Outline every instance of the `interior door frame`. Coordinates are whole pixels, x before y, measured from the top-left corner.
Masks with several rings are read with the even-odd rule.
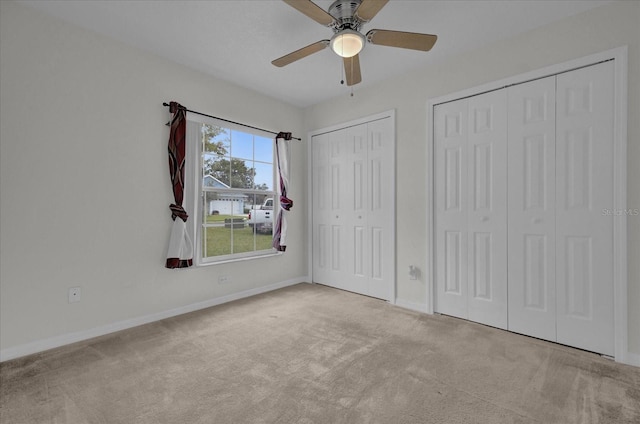
[[[397,251],[396,238],[396,207],[397,203],[396,192],[396,126],[395,109],[386,111],[353,120],[340,123],[308,132],[307,137],[308,142],[307,161],[307,193],[312,193],[313,187],[313,160],[312,143],[313,137],[319,135],[383,119],[390,118],[392,141],[392,156],[390,160],[393,166],[391,174],[393,179],[392,184],[394,188],[393,199],[393,204],[391,208],[392,218],[391,216],[392,225],[390,229],[393,248],[393,265],[390,274],[392,277],[388,295],[389,303],[396,304],[397,266],[397,262],[396,255]],[[313,273],[313,201],[314,195],[308,195],[308,208],[307,245],[308,271],[309,281],[313,282],[314,278]]]
[[[627,211],[627,163],[628,79],[628,50],[627,45],[576,59],[564,62],[485,84],[427,100],[427,152],[426,163],[431,165],[431,170],[427,174],[427,200],[426,214],[427,232],[427,264],[426,313],[433,314],[435,301],[435,239],[434,234],[435,226],[434,219],[435,215],[434,134],[434,110],[437,105],[456,100],[559,74],[610,60],[614,60],[614,146],[613,211]],[[614,261],[614,357],[615,361],[640,366],[640,357],[628,352],[628,304],[627,217],[625,213],[613,213]]]

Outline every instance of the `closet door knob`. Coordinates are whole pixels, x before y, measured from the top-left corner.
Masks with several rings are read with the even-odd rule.
[[[540,224],[542,221],[542,219],[540,218],[533,218],[532,221],[533,224]]]

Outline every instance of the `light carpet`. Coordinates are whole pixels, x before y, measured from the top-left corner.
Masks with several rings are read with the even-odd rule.
[[[573,423],[640,424],[640,368],[618,364],[597,355],[445,316],[431,316],[402,309],[382,301],[318,285],[302,284],[0,364],[0,420],[3,424],[38,423],[174,424],[309,423],[470,423],[479,424],[518,423]]]

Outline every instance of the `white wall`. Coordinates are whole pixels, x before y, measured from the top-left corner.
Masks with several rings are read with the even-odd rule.
[[[168,205],[173,202],[168,173],[167,147],[169,111],[161,103],[176,100],[189,108],[265,128],[302,134],[303,111],[240,87],[228,84],[10,2],[0,1],[0,229],[1,233],[0,296],[0,349],[3,359],[109,328],[190,305],[238,293],[306,280],[306,145],[293,141],[292,197],[296,205],[291,212],[289,248],[283,256],[187,270],[170,270],[163,268],[171,222]],[[82,286],[82,301],[68,304],[67,289],[74,286]],[[223,274],[231,277],[231,284],[218,285],[218,276]]]
[[[640,208],[640,75],[640,2],[621,2],[602,7],[544,27],[506,41],[450,59],[443,63],[423,69],[366,89],[355,89],[354,97],[345,96],[307,109],[305,113],[305,130],[310,131],[395,108],[397,131],[397,177],[396,181],[397,211],[397,297],[401,303],[414,305],[425,304],[426,298],[425,274],[430,271],[426,269],[427,242],[425,209],[426,205],[426,180],[429,169],[425,168],[427,135],[426,113],[428,99],[440,96],[624,45],[629,45],[628,208]],[[640,350],[640,217],[629,217],[628,223],[629,286],[628,291],[628,329],[629,349],[638,361]],[[412,263],[423,271],[421,280],[415,281],[409,280],[407,269]],[[360,62],[366,79],[367,61],[364,55]]]

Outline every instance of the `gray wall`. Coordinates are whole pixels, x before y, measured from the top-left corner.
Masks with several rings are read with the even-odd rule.
[[[173,202],[168,170],[167,148],[169,111],[161,103],[175,100],[193,109],[271,129],[302,133],[303,115],[301,109],[199,73],[10,2],[0,1],[1,187],[0,348],[6,353],[16,348],[46,347],[59,341],[74,340],[67,336],[147,316],[151,316],[235,293],[304,280],[307,273],[305,220],[306,216],[306,145],[293,142],[292,196],[296,204],[291,214],[289,250],[281,256],[187,270],[167,270],[164,265],[171,220],[168,205]],[[68,304],[67,289],[82,286],[82,302]],[[218,285],[218,275],[230,275],[232,284]]]
[[[168,205],[171,201],[165,151],[168,113],[162,102],[174,99],[194,109],[252,124],[299,134],[392,109],[396,109],[397,141],[397,297],[406,304],[422,305],[426,300],[425,282],[408,280],[407,265],[416,264],[425,274],[427,245],[426,183],[427,103],[428,99],[616,47],[629,45],[629,86],[628,207],[640,208],[640,73],[640,2],[621,2],[599,8],[519,36],[368,88],[303,110],[191,70],[9,2],[0,1],[0,252],[0,353],[41,346],[140,317],[153,316],[237,293],[306,279],[307,270],[307,145],[293,143],[293,197],[296,203],[290,226],[293,230],[286,255],[183,271],[163,269],[170,224]],[[640,217],[629,218],[629,349],[640,359]],[[82,285],[82,302],[67,304],[67,288]],[[218,275],[231,275],[234,284],[218,285]]]

